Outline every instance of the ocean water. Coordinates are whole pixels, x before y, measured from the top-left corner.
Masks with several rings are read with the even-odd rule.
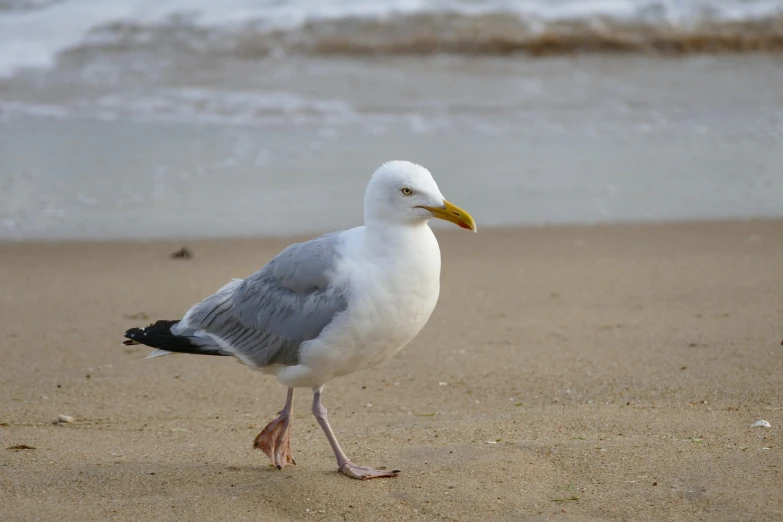
[[[764,0],[329,0],[158,0],[0,0],[0,240],[135,239],[299,234],[350,226],[361,222],[361,193],[370,174],[383,160],[410,159],[430,167],[448,197],[471,211],[481,226],[499,226],[768,217],[783,217],[783,2]]]

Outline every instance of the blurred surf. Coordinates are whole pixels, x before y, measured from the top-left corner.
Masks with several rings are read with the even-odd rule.
[[[422,54],[445,53],[468,54],[505,54],[519,52],[543,55],[579,52],[638,52],[647,53],[738,52],[783,49],[783,3],[769,0],[417,0],[334,0],[330,1],[302,0],[227,0],[219,3],[207,0],[112,0],[3,0],[0,4],[0,74],[11,75],[20,68],[53,66],[61,52],[106,53],[153,50],[175,60],[194,54],[218,54],[253,60],[273,54],[346,55]]]
[[[777,50],[783,3],[759,0],[363,0],[223,0],[0,0],[0,240],[201,237],[307,233],[354,225],[361,220],[361,189],[378,162],[402,157],[431,167],[447,195],[466,204],[483,226],[782,216],[779,137],[783,131],[783,61],[775,53],[742,53],[748,50]],[[726,54],[695,54],[691,51],[738,51]],[[686,53],[675,60],[658,54]]]

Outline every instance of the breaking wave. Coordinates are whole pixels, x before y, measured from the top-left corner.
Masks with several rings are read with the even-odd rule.
[[[783,7],[762,18],[735,18],[717,13],[689,19],[672,19],[665,11],[653,12],[643,16],[629,18],[600,13],[585,17],[546,18],[518,13],[425,13],[393,16],[380,19],[354,17],[330,20],[309,21],[292,28],[270,28],[256,21],[249,21],[230,27],[205,27],[174,20],[152,25],[129,22],[117,22],[94,29],[76,50],[158,48],[204,53],[228,54],[247,59],[284,54],[331,55],[423,55],[440,53],[501,55],[522,52],[538,56],[582,52],[630,52],[671,54],[775,51],[783,49]]]
[[[298,54],[317,55],[423,55],[439,53],[502,55],[521,52],[539,56],[573,53],[608,52],[677,54],[770,51],[783,50],[783,2],[776,0],[524,0],[382,0],[317,2],[313,0],[227,0],[223,3],[204,0],[162,0],[153,4],[139,0],[97,2],[86,0],[0,0],[0,44],[6,51],[0,59],[0,74],[7,74],[21,67],[50,67],[63,52],[84,53],[146,50],[230,55],[244,60],[276,55]]]

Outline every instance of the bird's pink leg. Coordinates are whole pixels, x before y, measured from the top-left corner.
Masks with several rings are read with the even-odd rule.
[[[254,448],[262,450],[268,457],[274,466],[280,469],[288,464],[295,464],[291,451],[290,438],[290,434],[292,419],[292,409],[294,389],[289,387],[285,405],[276,418],[269,423],[256,437],[254,443]]]
[[[319,424],[323,430],[336,456],[339,471],[344,474],[352,478],[362,480],[385,477],[393,477],[398,475],[399,470],[378,470],[368,467],[355,465],[350,461],[341,448],[327,420],[327,410],[323,405],[321,401],[321,393],[320,389],[316,389],[314,393],[312,411]]]

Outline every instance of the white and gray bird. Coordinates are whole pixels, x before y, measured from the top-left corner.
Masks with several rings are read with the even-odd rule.
[[[441,262],[439,245],[427,222],[435,216],[475,232],[477,227],[471,215],[445,199],[427,168],[405,161],[391,161],[381,166],[373,175],[367,187],[364,202],[364,226],[332,233],[287,247],[260,270],[245,279],[235,279],[187,311],[180,321],[161,320],[145,328],[128,329],[125,344],[144,344],[156,349],[147,358],[177,353],[234,356],[252,368],[273,375],[289,389],[285,406],[255,439],[254,447],[263,450],[278,469],[293,462],[290,440],[294,388],[304,387],[313,389],[312,411],[335,453],[339,471],[352,478],[361,479],[395,476],[399,471],[378,470],[352,463],[343,452],[328,422],[321,396],[324,385],[333,379],[382,363],[397,353],[421,331],[433,311],[439,296]]]

